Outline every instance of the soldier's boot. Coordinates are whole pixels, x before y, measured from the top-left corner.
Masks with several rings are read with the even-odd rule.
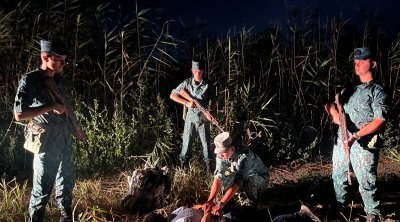
[[[67,209],[63,208],[62,210],[61,208],[61,214],[59,222],[72,222],[72,220],[73,222],[72,213],[71,209]]]

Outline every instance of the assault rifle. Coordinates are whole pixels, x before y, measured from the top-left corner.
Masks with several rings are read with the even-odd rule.
[[[215,125],[216,125],[221,132],[224,132],[224,130],[219,124],[217,120],[213,117],[209,111],[205,108],[195,99],[190,96],[185,89],[181,89],[179,92],[180,95],[187,100],[194,103],[195,105],[200,111],[203,115],[208,116],[210,117],[210,121]]]
[[[67,99],[61,91],[57,85],[54,79],[55,78],[46,78],[45,83],[45,84],[55,101],[65,106],[66,110],[67,119],[72,127],[74,131],[74,133],[79,132],[83,132],[83,130],[81,125],[77,119]],[[82,141],[86,143],[87,138],[85,134],[81,133],[80,138],[77,137],[77,139]]]
[[[347,130],[346,115],[343,109],[343,107],[339,100],[339,92],[335,97],[335,99],[339,114],[339,120],[340,122],[339,127],[341,131],[341,138],[342,144],[344,148],[347,164],[348,169],[347,171],[347,175],[348,183],[349,185],[353,184],[351,183],[350,164],[350,148],[348,143],[347,142],[348,138],[349,139],[348,131]]]

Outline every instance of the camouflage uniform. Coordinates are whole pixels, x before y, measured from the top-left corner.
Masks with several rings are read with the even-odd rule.
[[[71,129],[67,123],[66,114],[57,115],[52,112],[48,112],[42,115],[35,116],[32,120],[34,124],[39,126],[45,130],[39,135],[33,135],[33,139],[38,139],[36,145],[40,147],[40,152],[34,155],[33,168],[34,172],[33,179],[33,185],[29,207],[30,221],[43,221],[45,207],[49,199],[55,182],[56,186],[56,192],[55,197],[63,215],[71,215],[72,192],[74,185],[74,179],[72,149],[72,144]],[[17,93],[15,98],[14,111],[18,113],[24,112],[30,107],[37,107],[49,105],[53,103],[53,99],[51,96],[44,83],[45,75],[42,71],[37,70],[30,73],[23,75],[20,81]],[[55,74],[54,78],[62,92],[66,92],[65,82],[59,74]]]
[[[269,177],[269,170],[259,157],[250,150],[243,151],[241,148],[237,147],[235,152],[229,160],[225,160],[217,156],[216,163],[216,169],[214,175],[218,177],[222,182],[224,189],[227,189],[235,183],[238,184],[241,190],[244,191],[251,200],[255,201],[260,193],[263,193],[266,189],[268,185]]]
[[[180,155],[180,159],[181,163],[187,163],[191,155],[191,149],[193,142],[195,138],[195,131],[198,132],[203,149],[203,159],[206,164],[209,165],[211,157],[210,152],[210,125],[209,121],[202,119],[202,114],[198,108],[189,108],[185,119],[185,123],[183,135],[183,140],[182,149]],[[198,85],[193,78],[188,78],[175,88],[171,93],[179,94],[180,89],[186,89],[189,94],[200,103],[203,107],[207,108],[210,101],[214,101],[216,97],[215,87],[210,84],[205,80],[202,80]]]
[[[353,170],[359,183],[359,191],[362,197],[364,204],[364,209],[367,214],[379,215],[379,211],[377,208],[379,205],[379,201],[376,196],[376,186],[377,168],[379,156],[379,148],[383,147],[382,131],[378,131],[374,133],[363,137],[355,141],[350,148],[350,159]],[[353,133],[357,132],[367,124],[377,118],[386,119],[388,108],[386,101],[386,95],[382,86],[381,86],[372,81],[360,84],[352,88],[346,89],[342,94],[344,98],[346,93],[350,93],[348,100],[342,103],[347,117],[347,124],[349,136]],[[341,132],[339,127],[337,140],[333,150],[333,172],[332,176],[337,200],[341,204],[345,203],[346,189],[348,185],[347,178],[347,163],[343,146],[341,139]]]

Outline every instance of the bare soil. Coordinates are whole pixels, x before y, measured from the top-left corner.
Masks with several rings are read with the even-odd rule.
[[[271,221],[275,216],[283,214],[294,213],[300,209],[300,200],[307,204],[316,215],[323,221],[365,221],[365,214],[363,210],[362,201],[358,189],[358,182],[353,174],[352,179],[353,185],[349,187],[349,193],[351,204],[346,205],[345,209],[338,211],[335,208],[336,203],[331,178],[331,163],[307,163],[290,166],[270,166],[270,186],[266,194],[261,198],[262,200],[257,209],[247,208],[249,207],[226,206],[231,209],[242,215],[240,221]],[[387,222],[400,221],[400,163],[381,156],[378,167],[378,188],[380,192],[382,219]],[[119,214],[122,221],[143,221],[143,218],[155,218],[146,221],[165,221],[165,216],[169,214],[172,209],[170,205],[162,209],[158,210],[152,215],[142,215],[132,214],[125,212]],[[114,177],[107,178],[103,178],[102,183],[108,184],[105,188],[110,186],[109,183],[120,183],[120,179]],[[24,178],[31,178],[31,175]],[[30,193],[30,188],[26,191]]]
[[[249,207],[227,206],[227,211],[233,212],[240,219],[232,221],[272,221],[277,215],[286,214],[292,214],[300,210],[300,200],[305,204],[323,221],[366,221],[361,198],[358,192],[358,182],[353,174],[352,179],[353,185],[349,187],[349,197],[352,203],[346,205],[344,209],[337,210],[333,187],[331,179],[331,163],[308,163],[290,166],[270,166],[270,187],[267,193],[261,199],[263,200],[256,209]],[[378,167],[378,188],[380,192],[382,221],[390,222],[395,221],[400,221],[400,163],[383,157],[381,157]],[[168,207],[156,213],[140,216],[142,217],[128,216],[126,217],[128,221],[142,221],[143,218],[147,218],[147,221],[165,221],[162,215],[168,214]]]
[[[298,211],[300,206],[299,201],[300,199],[310,206],[313,211],[324,221],[365,221],[362,200],[358,190],[358,183],[353,173],[352,180],[353,185],[349,187],[349,197],[350,203],[344,209],[339,212],[335,209],[336,204],[332,182],[330,177],[332,169],[331,163],[323,164],[309,163],[311,164],[305,164],[293,166],[279,166],[270,168],[271,173],[270,190],[266,197],[266,201],[263,208],[267,208],[272,218],[276,215]],[[400,163],[381,156],[378,167],[378,180],[377,184],[380,195],[381,205],[381,213],[385,221],[400,221]]]

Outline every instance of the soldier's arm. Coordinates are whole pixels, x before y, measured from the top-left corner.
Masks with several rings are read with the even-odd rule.
[[[17,121],[20,121],[30,119],[48,112],[53,111],[58,114],[65,112],[65,107],[62,105],[57,103],[53,104],[48,104],[36,107],[30,107],[34,99],[34,97],[37,93],[35,89],[32,85],[32,79],[25,75],[20,80],[18,89],[14,105],[14,116]]]
[[[237,183],[233,183],[227,190],[224,195],[220,201],[217,205],[213,206],[211,213],[214,215],[219,216],[221,216],[221,212],[224,206],[233,198],[235,194],[239,191],[240,187]]]
[[[350,136],[348,140],[349,143],[359,138],[373,133],[379,130],[385,126],[385,120],[380,118],[377,118],[375,119],[362,128],[357,132]]]
[[[328,103],[324,106],[326,111],[332,118],[332,122],[338,125],[340,124],[340,119],[339,117],[340,115],[336,108],[334,103]]]
[[[61,114],[65,112],[65,106],[61,105],[63,104],[56,103],[49,106],[31,107],[21,112],[19,112],[15,111],[14,114],[16,121],[20,121],[29,119],[43,114],[48,112],[53,111],[57,114]]]
[[[221,189],[222,183],[221,179],[218,178],[218,176],[215,176],[214,179],[211,189],[209,197],[206,203],[203,204],[202,210],[205,212],[209,211],[212,209],[210,208],[214,206],[214,200],[219,190]]]
[[[171,99],[176,102],[181,104],[189,108],[193,107],[194,105],[192,104],[194,103],[183,98],[177,94],[173,93],[170,94],[170,99]]]

